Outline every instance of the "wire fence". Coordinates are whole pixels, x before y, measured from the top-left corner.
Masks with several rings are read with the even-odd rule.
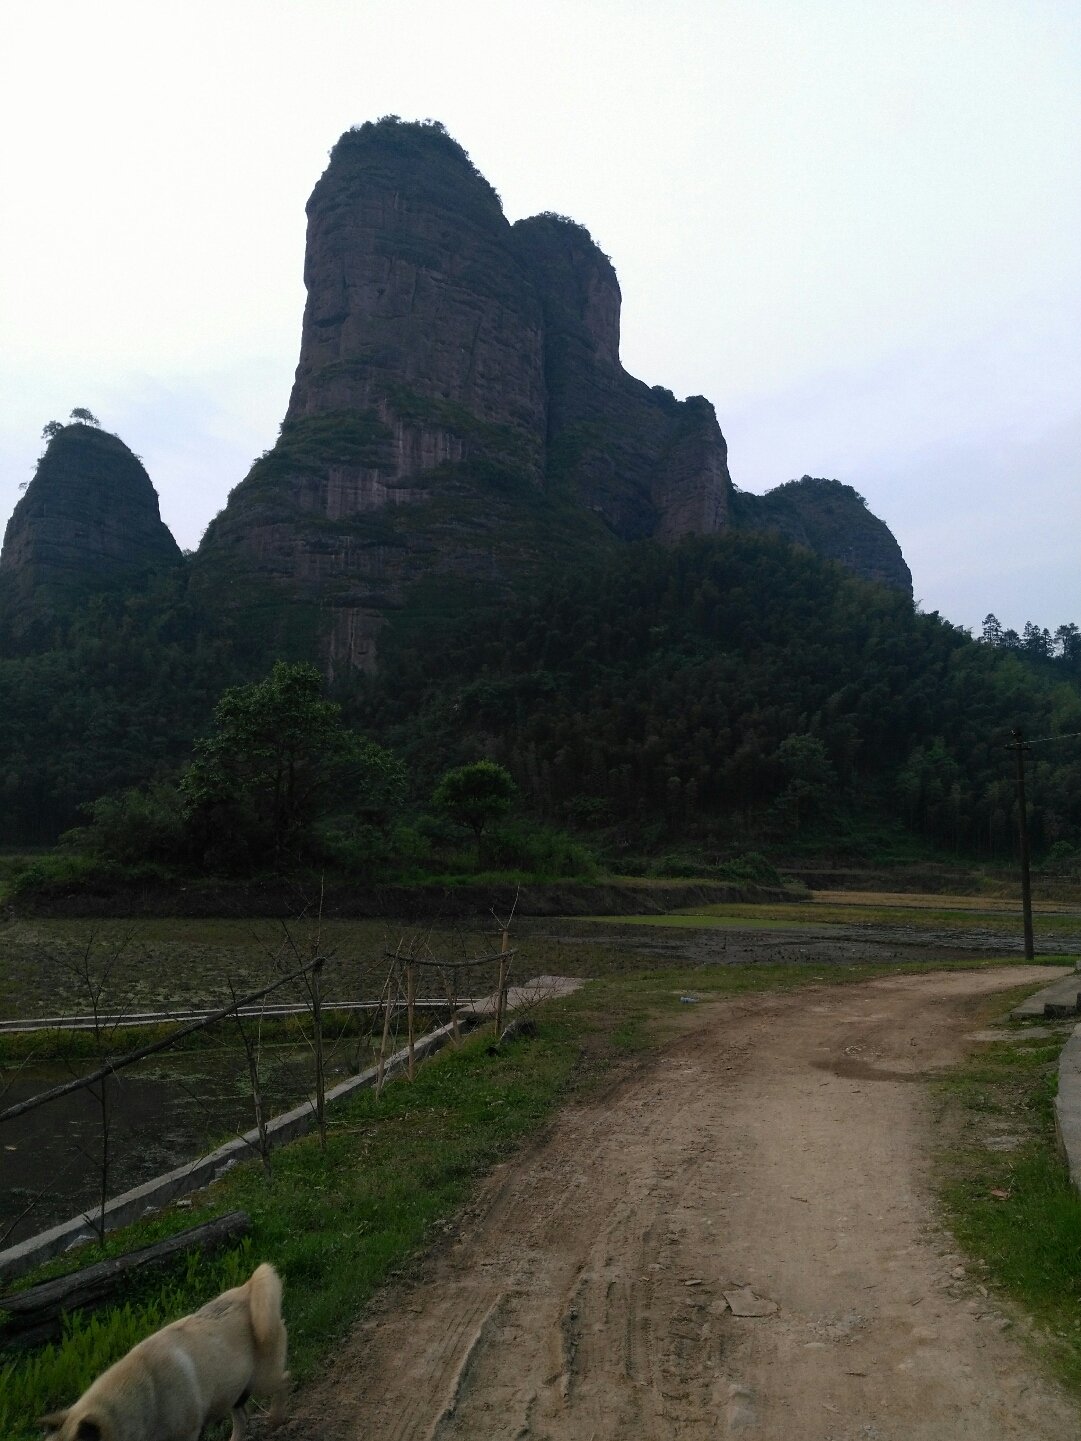
[[[67,956],[66,1004],[57,1015],[9,1017],[0,1022],[0,1250],[72,1217],[81,1217],[103,1239],[109,1200],[240,1135],[268,1172],[271,1168],[271,1118],[306,1104],[323,1145],[327,1138],[327,1088],[373,1068],[377,1095],[385,1083],[391,1058],[404,1050],[406,1075],[415,1076],[418,1042],[434,1027],[447,1024],[456,1043],[466,1014],[491,1016],[502,1033],[514,950],[508,944],[509,921],[501,930],[499,948],[453,959],[439,953],[428,931],[402,936],[375,967],[371,955],[334,956],[330,969],[317,927],[303,948],[291,936],[267,959],[265,984],[242,991],[227,976],[221,980],[222,1004],[187,1008],[125,1004],[120,945],[103,947],[92,938]],[[328,969],[333,973],[333,994],[326,993]]]

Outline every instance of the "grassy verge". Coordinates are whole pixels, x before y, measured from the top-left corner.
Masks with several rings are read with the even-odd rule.
[[[1081,1394],[1081,1197],[1072,1185],[1056,1144],[1053,1112],[1059,1053],[1073,1023],[1050,1026],[1051,1034],[1033,1037],[1023,1026],[1004,1030],[1002,1042],[982,1048],[938,1088],[945,1145],[938,1158],[939,1190],[947,1222],[960,1246],[975,1260],[987,1287],[1018,1304],[1033,1322],[1029,1335],[1045,1364],[1076,1394]]]

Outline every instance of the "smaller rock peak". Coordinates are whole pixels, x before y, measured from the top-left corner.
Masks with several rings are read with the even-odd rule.
[[[53,590],[98,583],[124,571],[174,563],[181,557],[177,544],[160,518],[157,494],[140,460],[119,437],[103,429],[91,418],[64,425],[54,422],[46,427],[47,445],[33,477],[9,520],[0,554],[0,568],[28,593],[43,586]]]
[[[559,328],[583,330],[597,359],[618,368],[622,295],[614,267],[585,226],[568,217],[551,212],[545,212],[514,223],[512,234],[535,277],[544,300],[547,318]]]
[[[569,216],[551,211],[545,211],[516,222],[513,228],[521,233],[532,232],[546,236],[551,244],[560,245],[575,258],[589,263],[605,273],[610,282],[618,291],[618,283],[615,270],[609,257],[599,246],[586,226]]]

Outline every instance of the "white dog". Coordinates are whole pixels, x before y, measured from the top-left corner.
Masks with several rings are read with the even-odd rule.
[[[271,1424],[281,1422],[288,1379],[286,1368],[287,1335],[281,1314],[281,1280],[272,1265],[261,1264],[245,1284],[227,1291],[198,1310],[143,1340],[97,1379],[70,1409],[42,1418],[51,1441],[197,1441],[206,1423],[233,1415],[232,1441],[242,1441],[247,1429],[245,1404],[253,1394],[272,1398]]]

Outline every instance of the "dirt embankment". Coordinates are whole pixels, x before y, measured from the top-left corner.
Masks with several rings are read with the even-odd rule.
[[[345,1345],[327,1358],[326,1374],[297,1398],[287,1436],[341,1441],[378,1436],[385,1441],[623,1441],[632,1437],[704,1441],[726,1436],[811,1441],[1074,1441],[1079,1410],[1034,1371],[1006,1311],[972,1284],[938,1224],[928,1190],[929,1116],[923,1079],[959,1056],[981,997],[1043,973],[1018,966],[1007,970],[894,977],[862,985],[699,1005],[683,1013],[684,1034],[641,1074],[602,1100],[562,1114],[545,1143],[491,1177],[456,1233],[430,1256],[414,1280],[389,1291]]]
[[[428,920],[489,919],[491,911],[534,916],[577,916],[607,914],[656,914],[691,906],[804,898],[803,893],[756,885],[705,882],[553,884],[473,886],[327,886],[321,897],[319,883],[266,882],[231,886],[174,886],[85,884],[78,888],[48,887],[16,897],[11,908],[17,916],[66,918],[231,917],[290,918],[313,913],[320,904],[325,918],[409,917]]]

